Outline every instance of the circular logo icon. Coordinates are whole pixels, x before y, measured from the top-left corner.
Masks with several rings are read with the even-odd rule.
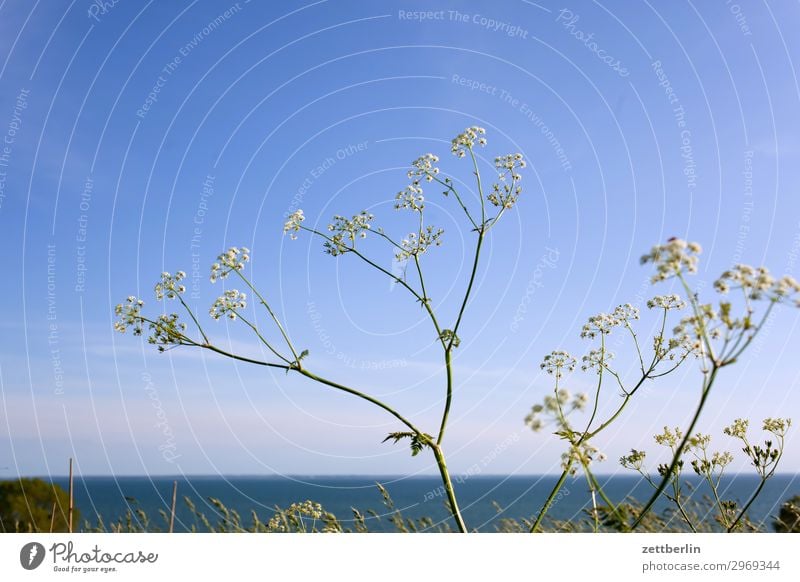
[[[20,562],[23,568],[27,570],[33,570],[40,566],[45,557],[45,549],[43,545],[37,542],[30,542],[23,546],[20,552]]]

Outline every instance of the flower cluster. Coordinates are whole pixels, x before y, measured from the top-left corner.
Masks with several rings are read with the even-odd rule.
[[[678,357],[682,358],[693,354],[697,358],[702,357],[705,353],[702,341],[698,337],[693,337],[688,334],[682,334],[670,338],[665,349],[662,335],[654,337],[654,350],[659,360],[665,359],[674,360]]]
[[[225,290],[224,294],[216,299],[209,312],[213,319],[218,320],[222,317],[227,315],[228,319],[235,320],[237,316],[237,310],[246,308],[246,294],[242,293],[235,289]]]
[[[398,249],[395,255],[396,261],[403,261],[413,256],[418,256],[426,252],[431,245],[437,246],[441,246],[441,237],[444,232],[443,229],[436,228],[429,226],[420,233],[411,233],[400,242],[401,249]]]
[[[396,201],[394,207],[398,210],[405,209],[420,212],[424,209],[424,201],[423,190],[419,185],[419,181],[414,181],[411,185],[407,186],[406,189],[398,193],[395,198]]]
[[[152,333],[147,342],[158,346],[158,351],[163,352],[168,345],[182,345],[186,344],[184,333],[186,329],[186,324],[178,321],[178,316],[175,312],[171,314],[163,314],[158,317],[155,322],[150,324],[150,328]]]
[[[467,149],[471,151],[476,141],[481,146],[486,146],[486,139],[482,137],[478,137],[485,134],[485,129],[477,126],[472,126],[467,128],[453,139],[451,145],[451,152],[458,157],[465,157]]]
[[[657,444],[670,447],[671,449],[675,449],[681,441],[683,437],[681,430],[677,427],[673,430],[666,426],[665,426],[662,433],[655,435],[654,439]]]
[[[565,417],[575,410],[583,410],[588,402],[588,396],[584,393],[578,393],[573,397],[569,391],[565,389],[560,389],[553,394],[546,395],[543,400],[543,404],[537,404],[532,407],[530,412],[525,418],[525,424],[531,428],[535,433],[543,428],[545,423],[543,415],[553,417],[558,424],[564,429],[571,434],[569,428],[565,423]]]
[[[700,447],[702,455],[691,461],[692,467],[696,474],[713,479],[716,474],[718,480],[725,468],[734,460],[733,455],[729,452],[713,452],[710,458],[708,457],[705,446]]]
[[[774,434],[779,437],[785,437],[785,435],[792,423],[790,418],[782,419],[784,418],[768,418],[764,419],[762,428],[766,431]]]
[[[590,317],[588,321],[583,327],[580,335],[583,338],[591,339],[595,338],[598,334],[605,335],[609,334],[613,328],[622,325],[626,325],[631,320],[639,319],[639,310],[629,303],[618,306],[611,314],[603,313]]]
[[[764,446],[758,445],[751,445],[747,438],[748,420],[736,419],[732,425],[724,429],[725,434],[741,440],[744,445],[743,450],[762,479],[766,480],[773,474],[783,453],[784,439],[787,431],[791,424],[791,418],[768,418],[763,421],[763,429],[777,437],[777,445],[770,438],[764,442]]]
[[[187,276],[184,271],[178,271],[174,276],[167,272],[161,272],[161,279],[155,286],[155,292],[157,300],[161,300],[165,298],[170,299],[176,298],[177,294],[182,294],[186,291],[185,286],[179,283]]]
[[[423,178],[429,182],[433,180],[435,176],[439,174],[439,168],[434,165],[439,162],[438,156],[428,153],[419,157],[412,163],[412,167],[407,174],[409,178],[413,179],[417,177]]]
[[[506,208],[511,208],[516,202],[522,190],[521,186],[518,184],[522,177],[516,170],[524,168],[526,164],[521,154],[517,153],[495,158],[495,166],[499,173],[498,177],[501,182],[493,184],[493,189],[487,198],[494,206]],[[511,180],[507,179],[510,174]]]
[[[245,247],[231,247],[226,251],[218,256],[218,262],[212,263],[210,280],[213,283],[220,279],[224,279],[229,275],[231,271],[240,271],[244,268],[244,264],[249,261],[249,249]]]
[[[128,327],[133,328],[133,334],[137,336],[141,335],[142,331],[142,326],[141,309],[145,302],[133,296],[129,296],[124,304],[118,304],[115,308],[115,314],[120,318],[114,324],[114,330],[124,334]]]
[[[289,233],[291,239],[296,241],[296,233],[301,229],[301,224],[305,219],[302,209],[299,209],[290,215],[284,225],[284,229],[283,230],[284,234]]]
[[[631,449],[631,454],[621,457],[619,461],[622,467],[635,470],[639,472],[643,472],[643,464],[646,457],[646,453],[635,449]]]
[[[745,439],[747,434],[747,430],[749,426],[749,421],[746,419],[740,419],[735,419],[733,423],[727,427],[723,429],[724,434],[734,437],[734,438]]]
[[[333,256],[337,256],[354,249],[356,238],[366,238],[367,232],[371,228],[370,221],[374,219],[374,216],[366,211],[362,211],[349,219],[343,216],[335,215],[333,219],[333,223],[329,224],[327,228],[332,234],[329,241],[324,243],[325,252]]]
[[[663,245],[654,246],[649,253],[641,257],[642,264],[653,263],[656,267],[657,272],[652,278],[653,283],[665,280],[684,272],[695,273],[697,269],[698,257],[702,250],[699,244],[672,237]]]
[[[612,352],[602,349],[597,350],[591,350],[588,354],[583,356],[581,368],[583,371],[587,371],[591,369],[596,369],[599,374],[602,368],[606,368],[609,361],[615,356]]]
[[[319,503],[308,500],[300,503],[293,503],[286,509],[278,512],[271,518],[267,524],[267,529],[272,532],[281,532],[286,533],[294,531],[306,531],[303,521],[305,519],[317,520],[323,518],[323,508]]]
[[[656,296],[647,301],[647,307],[652,309],[655,308],[661,308],[667,310],[675,309],[678,310],[682,309],[687,305],[678,294],[671,294],[669,295],[662,295]]]
[[[574,477],[577,473],[577,465],[587,467],[594,460],[601,462],[606,459],[606,455],[600,452],[598,449],[588,442],[585,441],[577,445],[573,444],[568,450],[562,454],[562,469],[569,472]]]
[[[724,272],[714,284],[715,289],[721,293],[727,293],[732,289],[742,289],[749,299],[757,300],[765,297],[774,301],[779,302],[792,297],[800,292],[800,283],[789,275],[776,279],[772,276],[767,268],[763,267],[754,268],[748,265],[738,264],[730,270]],[[800,307],[800,299],[796,299],[796,305]]]
[[[545,370],[548,374],[553,375],[558,379],[562,377],[564,369],[569,372],[573,371],[577,362],[575,358],[565,351],[552,351],[552,353],[545,355],[539,369]]]

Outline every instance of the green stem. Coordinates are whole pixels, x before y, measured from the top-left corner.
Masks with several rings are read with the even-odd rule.
[[[180,301],[183,306],[189,314],[199,331],[202,336],[205,343],[210,343],[200,324],[193,312],[188,306],[185,302],[181,295],[176,292],[176,295]]]
[[[424,440],[428,440],[424,433],[394,409],[381,401],[369,395],[354,389],[316,375],[305,369],[291,368],[299,373],[311,379],[344,392],[354,395],[375,405],[389,413],[399,420],[412,431]]]
[[[276,356],[287,364],[293,363],[278,352],[271,345],[262,335],[256,326],[246,318],[241,315],[242,314],[233,310],[234,313],[249,327],[250,327],[262,343]]]
[[[287,345],[292,353],[295,362],[299,363],[299,358],[285,330],[269,305],[266,301],[250,281],[243,275],[239,269],[233,269],[245,283],[253,292],[266,309],[278,328]]]
[[[684,450],[698,421],[706,402],[718,370],[717,363],[713,362],[711,371],[707,380],[704,384],[702,395],[697,408],[689,426],[686,431],[680,444],[677,448],[669,467],[652,497],[649,500],[632,525],[630,530],[635,530],[641,523],[643,519],[652,508],[667,485],[677,466]]]
[[[763,477],[758,487],[754,493],[745,505],[732,524],[728,527],[727,532],[729,533],[733,531],[742,519],[749,508],[761,492],[766,483],[767,479]]]
[[[555,498],[569,475],[569,472],[573,461],[571,459],[562,473],[558,481],[549,495],[541,509],[536,519],[530,529],[530,533],[535,533],[540,524],[552,505]]]
[[[439,469],[442,480],[448,499],[452,516],[456,523],[460,533],[467,533],[467,528],[461,514],[447,467],[444,455],[441,448],[438,444],[431,444],[432,449]]]

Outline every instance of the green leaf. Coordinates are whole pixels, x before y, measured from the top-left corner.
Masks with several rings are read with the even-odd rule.
[[[429,446],[433,437],[425,432],[424,435],[424,440],[417,433],[409,432],[395,432],[390,434],[381,442],[385,442],[392,439],[394,443],[396,443],[403,439],[407,438],[410,439],[410,445],[412,456],[415,456],[421,452],[424,447]]]

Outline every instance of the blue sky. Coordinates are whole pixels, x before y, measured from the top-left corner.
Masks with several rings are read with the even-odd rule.
[[[590,348],[577,334],[588,316],[671,289],[651,289],[638,256],[671,235],[698,241],[705,249],[696,283],[708,297],[716,275],[736,261],[768,266],[777,273],[799,275],[800,199],[796,191],[800,169],[797,4],[656,2],[631,3],[457,2],[108,3],[3,1],[0,8],[0,187],[0,228],[6,263],[0,310],[0,474],[63,474],[71,456],[84,474],[264,473],[347,474],[435,472],[432,457],[409,457],[406,447],[380,443],[386,433],[403,428],[379,410],[300,378],[239,364],[185,348],[160,355],[137,338],[113,333],[113,306],[129,294],[141,295],[156,310],[151,288],[161,271],[186,270],[191,298],[216,341],[255,356],[260,349],[243,327],[204,317],[221,288],[208,283],[208,265],[231,244],[252,248],[252,276],[284,320],[297,345],[310,350],[309,369],[381,396],[434,433],[443,402],[443,369],[429,324],[414,300],[351,256],[331,258],[307,235],[291,241],[281,233],[286,214],[300,206],[311,224],[327,225],[331,216],[369,210],[388,231],[400,233],[414,226],[392,208],[393,196],[408,184],[407,165],[421,153],[437,153],[443,171],[474,193],[468,164],[449,155],[449,139],[471,124],[486,127],[488,142],[481,165],[489,173],[494,155],[520,151],[528,161],[520,202],[491,235],[455,353],[456,397],[445,447],[454,472],[543,473],[557,472],[561,445],[551,434],[532,434],[522,418],[552,387],[537,365],[552,348],[582,354]],[[800,376],[796,364],[798,311],[783,308],[743,360],[723,373],[700,424],[724,450],[739,450],[720,430],[735,417],[800,416]],[[614,460],[632,447],[655,450],[651,435],[665,425],[684,425],[698,397],[700,373],[692,366],[649,387],[597,444],[610,458],[598,471],[621,472]],[[451,200],[427,189],[429,220],[445,229],[444,245],[425,256],[430,295],[444,320],[452,320],[467,280],[474,237]],[[800,439],[790,436],[783,470],[800,469]],[[392,250],[367,240],[370,257],[391,269]],[[634,374],[629,344],[616,344],[622,374]],[[589,389],[592,377],[576,373],[567,383],[574,390]],[[642,334],[652,333],[654,321],[643,317]],[[609,411],[616,398],[612,390],[601,405]]]

